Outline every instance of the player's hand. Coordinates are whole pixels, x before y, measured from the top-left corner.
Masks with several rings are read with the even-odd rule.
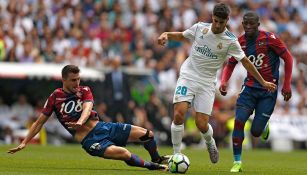
[[[269,82],[265,81],[263,87],[269,91],[272,92],[274,92],[277,88],[276,84]]]
[[[292,96],[292,94],[291,90],[288,90],[282,89],[282,94],[284,97],[284,101],[288,101]]]
[[[226,83],[222,83],[219,88],[220,94],[224,96],[228,95],[227,94],[227,90],[228,84]]]
[[[77,129],[81,127],[83,125],[81,123],[77,122],[66,122],[65,124],[67,125],[69,129]]]
[[[26,146],[26,144],[21,143],[20,145],[7,151],[7,153],[13,154],[25,148]]]
[[[165,32],[161,34],[158,38],[158,44],[164,46],[165,46],[166,42],[167,44],[168,38],[167,33]]]

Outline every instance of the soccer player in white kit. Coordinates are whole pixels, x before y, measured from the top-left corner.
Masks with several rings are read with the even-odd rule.
[[[226,25],[229,19],[230,9],[225,3],[219,3],[214,6],[212,17],[212,23],[208,23],[200,22],[195,24],[190,28],[182,32],[165,32],[160,35],[157,42],[161,45],[165,45],[168,40],[184,41],[187,39],[191,41],[192,45],[189,56],[182,65],[180,71],[180,75],[176,87],[173,100],[174,106],[174,110],[173,121],[171,127],[171,134],[174,153],[180,153],[180,150],[184,128],[184,116],[193,100],[193,102],[196,113],[195,119],[196,125],[201,132],[205,140],[209,154],[212,163],[217,163],[219,158],[218,150],[213,137],[213,130],[211,126],[208,122],[211,115],[215,95],[216,77],[217,72],[222,66],[226,59],[232,57],[241,62],[248,72],[250,72],[264,87],[270,91],[276,91],[276,85],[272,83],[265,81],[254,66],[245,55],[244,51],[241,48],[237,38],[231,32],[227,30]]]

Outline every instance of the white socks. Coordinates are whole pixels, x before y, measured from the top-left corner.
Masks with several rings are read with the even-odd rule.
[[[174,154],[176,153],[180,153],[181,151],[181,144],[184,130],[184,126],[183,124],[181,125],[175,125],[172,121],[171,128],[171,134],[172,142],[173,146]]]
[[[201,131],[201,133],[207,144],[208,143],[212,143],[213,141],[213,131],[212,127],[208,122],[208,127],[209,127],[207,132],[206,133],[202,133]]]

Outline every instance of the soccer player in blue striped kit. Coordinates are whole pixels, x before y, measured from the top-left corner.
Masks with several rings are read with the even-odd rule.
[[[55,113],[58,120],[63,126],[74,138],[77,142],[81,143],[83,149],[90,155],[104,158],[124,161],[127,165],[145,168],[152,170],[167,170],[167,166],[160,163],[165,163],[169,157],[159,155],[153,132],[138,126],[122,123],[113,123],[100,121],[97,111],[93,110],[94,101],[92,93],[89,87],[85,86],[79,86],[80,82],[79,67],[72,65],[67,65],[62,70],[62,78],[63,86],[62,88],[58,88],[50,95],[45,104],[41,114],[31,127],[25,139],[16,147],[9,150],[8,153],[13,154],[25,148],[30,141],[41,129],[53,112]],[[144,143],[144,147],[150,154],[152,162],[146,161],[124,148],[128,142],[139,142]]]
[[[284,69],[285,74],[285,78],[283,83],[282,94],[284,96],[284,100],[287,101],[291,98],[291,81],[293,61],[291,54],[283,43],[273,33],[260,30],[258,28],[260,24],[258,15],[254,12],[248,12],[244,14],[242,23],[245,33],[239,39],[240,44],[246,55],[255,66],[265,80],[274,83],[278,86],[280,58],[284,59],[285,65]],[[242,172],[242,166],[241,156],[242,152],[242,143],[244,139],[244,127],[246,122],[252,113],[256,112],[251,127],[251,134],[255,137],[261,136],[262,140],[267,140],[269,135],[269,129],[268,122],[275,106],[278,92],[270,92],[263,88],[263,86],[249,73],[248,73],[236,104],[235,119],[234,130],[232,135],[234,164],[230,171],[233,172]],[[222,95],[227,95],[227,83],[233,71],[235,66],[238,62],[234,58],[230,58],[227,64],[223,70],[221,84],[219,89]]]

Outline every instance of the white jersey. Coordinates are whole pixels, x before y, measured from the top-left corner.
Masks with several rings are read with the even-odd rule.
[[[240,61],[245,55],[244,51],[242,50],[238,41],[237,37],[227,30],[219,34],[214,34],[211,30],[211,23],[206,23],[200,22],[195,24],[190,28],[184,31],[183,34],[184,37],[189,39],[193,42],[189,57],[185,61],[182,65],[180,71],[180,76],[184,78],[192,80],[203,83],[207,83],[216,82],[216,78],[217,72],[221,67],[225,61],[227,59],[233,56],[236,60]]]

